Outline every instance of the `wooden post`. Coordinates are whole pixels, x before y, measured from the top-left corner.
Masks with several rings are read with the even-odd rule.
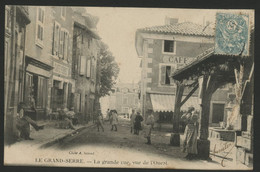
[[[203,76],[202,91],[202,98],[200,115],[200,119],[199,124],[200,124],[199,131],[198,148],[198,155],[200,159],[204,159],[206,160],[210,159],[209,155],[210,151],[210,142],[208,139],[208,132],[209,122],[210,106],[210,102],[213,94],[216,90],[218,87],[214,76]]]
[[[178,82],[177,83],[176,95],[175,100],[175,106],[173,116],[173,133],[171,135],[170,144],[173,146],[180,146],[180,142],[179,125],[179,118],[181,103],[181,101],[184,89],[184,86]]]

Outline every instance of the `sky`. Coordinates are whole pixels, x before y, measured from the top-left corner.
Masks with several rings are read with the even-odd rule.
[[[99,21],[97,25],[97,30],[103,42],[107,44],[110,50],[115,57],[116,62],[118,63],[120,68],[120,72],[118,78],[118,82],[132,83],[133,82],[137,83],[141,77],[140,58],[138,58],[135,47],[135,33],[137,29],[147,27],[165,24],[165,16],[169,17],[178,18],[179,22],[183,22],[188,21],[199,24],[204,24],[202,23],[208,21],[212,22],[212,26],[214,27],[216,10],[187,9],[176,9],[149,8],[139,8],[105,7],[86,7],[86,11],[91,14],[95,16],[99,17]]]

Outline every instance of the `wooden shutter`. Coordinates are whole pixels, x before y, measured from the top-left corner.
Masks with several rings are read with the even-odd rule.
[[[174,73],[176,69],[175,66],[171,66],[170,79],[170,85],[174,85],[174,79],[172,77],[173,72]]]
[[[80,75],[84,75],[85,74],[86,62],[86,57],[85,56],[81,56],[80,69]]]
[[[165,85],[166,71],[166,67],[167,66],[163,65],[161,67],[161,78],[160,83],[161,85]]]
[[[91,62],[90,58],[87,62],[87,77],[90,77],[91,73]]]
[[[55,37],[55,33],[56,29],[55,31],[56,25],[55,21],[54,23],[53,34],[53,39],[52,52],[53,55],[56,55],[56,49],[55,48],[56,44],[55,40],[56,41]]]
[[[59,48],[59,57],[63,59],[63,53],[64,49],[63,51],[64,45],[64,31],[62,30],[61,29],[60,34]]]

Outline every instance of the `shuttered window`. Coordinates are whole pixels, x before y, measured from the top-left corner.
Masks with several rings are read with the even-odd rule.
[[[174,65],[160,65],[160,85],[174,85],[174,81],[172,77],[171,77],[174,71],[176,70]]]
[[[56,22],[54,24],[53,39],[53,52],[52,50],[53,55],[58,56],[59,54],[59,50],[60,34],[60,24]]]
[[[88,75],[85,75],[89,78],[91,75],[91,61],[92,60],[88,59],[87,64],[87,73],[86,74]]]
[[[79,74],[81,75],[85,75],[86,71],[86,56],[80,56],[80,70]]]
[[[36,26],[36,44],[40,46],[43,46],[44,29],[44,25],[45,11],[43,7],[38,7],[37,10]]]

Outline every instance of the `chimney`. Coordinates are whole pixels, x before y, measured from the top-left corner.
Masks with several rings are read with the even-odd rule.
[[[173,25],[177,23],[178,23],[178,18],[175,18],[165,17],[165,25]]]

